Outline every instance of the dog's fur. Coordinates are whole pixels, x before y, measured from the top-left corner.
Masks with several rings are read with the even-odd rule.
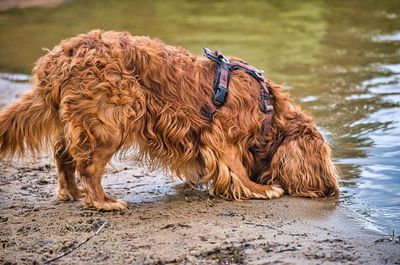
[[[338,193],[337,175],[330,157],[330,149],[314,126],[312,119],[293,104],[279,86],[268,80],[266,84],[270,91],[274,108],[272,127],[267,135],[262,134],[262,125],[265,117],[259,107],[259,83],[243,71],[234,71],[231,78],[227,102],[217,110],[211,120],[203,112],[212,108],[213,84],[216,64],[205,58],[192,55],[184,49],[166,45],[158,40],[116,32],[103,32],[97,30],[65,40],[38,60],[33,70],[32,89],[24,94],[19,101],[4,108],[0,113],[0,157],[22,156],[26,151],[39,152],[48,142],[53,145],[58,172],[58,182],[57,197],[62,200],[76,200],[83,197],[86,205],[103,210],[124,209],[127,203],[104,194],[101,184],[103,169],[115,153],[119,152],[133,159],[145,162],[152,168],[165,168],[192,184],[209,183],[209,194],[230,199],[265,198],[279,197],[285,192],[291,195],[310,197],[330,196]],[[78,188],[75,171],[79,173],[83,189]]]

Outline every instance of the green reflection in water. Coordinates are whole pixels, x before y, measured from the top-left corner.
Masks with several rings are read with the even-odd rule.
[[[126,30],[135,35],[147,35],[160,38],[170,44],[182,46],[200,55],[203,46],[221,50],[227,53],[242,57],[261,68],[265,68],[272,78],[288,82],[287,76],[306,78],[300,73],[319,62],[316,55],[326,26],[321,14],[321,6],[320,2],[306,3],[272,1],[267,3],[259,1],[231,1],[227,2],[211,1],[171,1],[74,1],[53,9],[40,9],[16,10],[0,14],[0,70],[29,73],[33,62],[42,54],[41,47],[51,48],[64,38],[97,28],[109,30]],[[283,74],[286,67],[291,71],[290,75]]]

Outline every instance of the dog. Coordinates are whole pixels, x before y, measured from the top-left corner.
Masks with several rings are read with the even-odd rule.
[[[87,207],[105,211],[126,209],[126,202],[104,193],[101,182],[105,166],[117,152],[126,158],[145,163],[152,169],[157,168],[167,169],[191,185],[207,184],[210,195],[222,197],[230,200],[278,198],[284,194],[307,197],[320,197],[338,194],[338,174],[332,162],[330,148],[316,128],[311,117],[294,104],[280,86],[269,80],[264,81],[269,91],[273,110],[272,120],[267,133],[262,130],[265,114],[259,109],[260,83],[247,73],[239,70],[231,73],[229,91],[224,105],[214,110],[212,117],[205,115],[203,110],[212,108],[213,86],[216,64],[204,57],[196,56],[181,48],[167,45],[160,40],[142,36],[131,36],[128,32],[94,31],[64,40],[37,61],[32,72],[32,89],[23,94],[18,101],[5,107],[0,113],[0,158],[22,156],[28,151],[37,154],[50,144],[53,148],[58,174],[57,198],[64,201],[82,199]],[[76,171],[79,175],[82,186],[78,188]]]

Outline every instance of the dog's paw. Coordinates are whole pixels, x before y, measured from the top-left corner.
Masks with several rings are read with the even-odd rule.
[[[252,192],[250,197],[248,198],[263,199],[270,199],[277,198],[281,197],[284,193],[284,190],[278,185],[258,185],[258,186],[257,190]]]
[[[63,201],[72,201],[74,200],[72,195],[67,191],[69,190],[63,189],[57,189],[56,192],[56,196],[58,200]]]
[[[278,185],[269,185],[268,187],[270,188],[266,189],[266,196],[268,199],[277,198],[281,197],[284,193],[284,190]]]
[[[96,209],[96,210],[103,211],[118,211],[123,210],[127,208],[127,204],[124,200],[118,199],[114,200],[107,200],[103,202],[99,202],[95,201],[89,206]]]
[[[84,192],[80,189],[79,189],[74,192],[68,191],[70,190],[63,188],[65,189],[57,189],[56,192],[56,196],[58,200],[63,201],[76,201],[80,199],[85,197],[85,196]]]

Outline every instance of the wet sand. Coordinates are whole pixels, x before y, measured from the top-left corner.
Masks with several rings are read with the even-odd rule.
[[[318,199],[308,199],[287,197],[271,200],[231,201],[209,197],[205,189],[194,190],[181,182],[161,172],[150,172],[144,168],[130,163],[117,161],[108,167],[104,182],[105,191],[128,201],[128,209],[121,212],[98,212],[83,208],[81,202],[59,202],[55,199],[56,171],[51,157],[45,155],[35,160],[0,160],[0,264],[41,264],[75,248],[73,252],[51,263],[56,264],[271,264],[332,264],[336,263],[353,264],[400,264],[400,244],[398,235],[391,237],[365,228],[361,217],[338,205],[338,198]],[[2,75],[0,81],[0,108],[17,98],[21,92],[27,89],[26,76],[16,75]],[[77,246],[92,236],[84,245]]]
[[[106,223],[97,235],[71,253],[57,260],[54,264],[242,264],[267,264],[271,263],[294,264],[346,263],[351,264],[394,264],[400,262],[400,246],[398,238],[393,239],[375,232],[363,229],[356,216],[337,206],[337,199],[307,199],[288,197],[273,200],[229,201],[209,197],[204,189],[195,190],[161,173],[154,172],[149,174],[141,167],[120,163],[108,167],[104,183],[105,190],[129,202],[128,210],[120,212],[98,212],[83,208],[81,202],[59,202],[55,200],[56,171],[48,156],[36,160],[22,161],[0,161],[0,235],[1,241],[0,264],[22,264],[43,263],[73,248],[93,235],[105,221]]]

